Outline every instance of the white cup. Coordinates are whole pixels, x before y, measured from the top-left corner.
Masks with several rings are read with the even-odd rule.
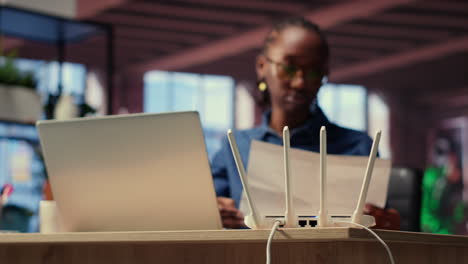
[[[40,201],[39,215],[40,225],[40,233],[53,233],[60,232],[60,224],[56,202],[52,200],[44,200]]]

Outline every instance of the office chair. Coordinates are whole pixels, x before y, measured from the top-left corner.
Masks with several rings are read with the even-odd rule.
[[[401,231],[409,231],[420,232],[420,222],[422,186],[422,180],[423,174],[421,170],[401,167],[394,167],[391,171],[390,181],[388,186],[387,207],[396,209],[400,213],[401,219]]]

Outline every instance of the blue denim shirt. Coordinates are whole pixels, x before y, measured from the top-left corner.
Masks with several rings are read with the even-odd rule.
[[[311,108],[311,116],[303,126],[290,130],[290,143],[291,147],[315,152],[319,152],[319,133],[321,126],[326,126],[327,130],[327,150],[329,154],[354,155],[369,155],[372,144],[371,138],[365,133],[337,126],[329,121],[318,106]],[[229,197],[233,199],[238,207],[243,189],[232,154],[227,137],[225,137],[222,142],[220,150],[216,153],[211,161],[211,165],[215,188],[217,196]],[[269,123],[271,112],[266,112],[261,125],[252,129],[244,130],[234,131],[234,135],[237,142],[241,157],[246,169],[248,168],[248,164],[251,140],[256,140],[271,143],[278,145],[282,145],[282,136],[279,135],[269,127]]]

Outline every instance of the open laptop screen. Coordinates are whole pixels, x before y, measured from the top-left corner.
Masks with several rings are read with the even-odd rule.
[[[67,121],[44,121],[38,123],[39,133],[53,193],[66,231],[126,231],[216,229],[221,228],[221,224],[200,121],[197,112],[176,112],[160,114],[139,114],[93,118],[85,118]]]

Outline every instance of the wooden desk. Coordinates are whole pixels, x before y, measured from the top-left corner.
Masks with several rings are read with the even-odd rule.
[[[45,264],[92,264],[96,263],[125,264],[136,263],[140,264],[169,263],[265,263],[265,248],[269,230],[225,230],[221,231],[121,232],[111,233],[68,233],[46,234],[0,234],[0,263],[17,264]],[[284,229],[277,232],[272,245],[272,263],[328,263],[332,264],[345,263],[389,263],[387,254],[382,245],[362,229],[338,228],[332,229],[324,228],[322,229]],[[389,231],[378,231],[379,235],[388,243],[398,264],[441,263],[445,264],[468,263],[468,237],[425,234]]]

